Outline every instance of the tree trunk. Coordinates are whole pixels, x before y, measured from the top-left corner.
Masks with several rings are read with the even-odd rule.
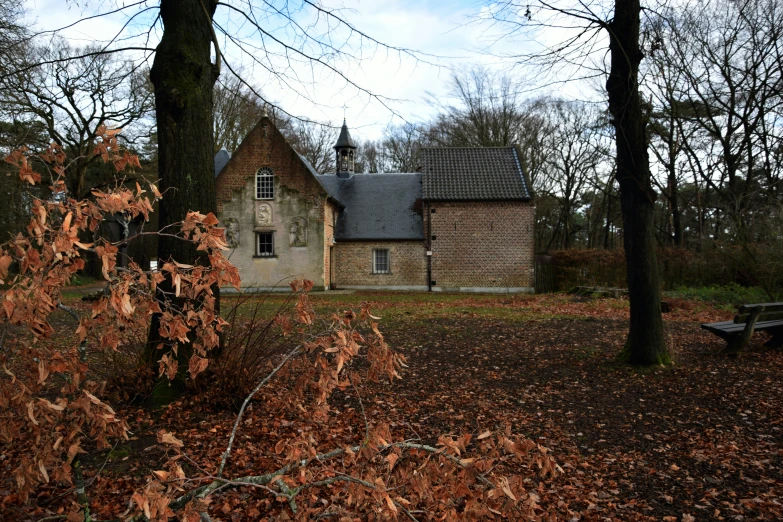
[[[160,207],[159,222],[161,228],[184,219],[188,211],[195,210],[204,213],[216,211],[214,164],[212,152],[213,140],[213,88],[219,72],[210,60],[211,34],[211,17],[216,7],[216,0],[161,0],[160,14],[165,29],[157,49],[150,76],[155,89],[155,95],[158,141],[158,164],[161,177],[161,190],[164,194]],[[171,257],[182,263],[193,263],[196,259],[196,250],[191,244],[168,237],[160,237],[158,244],[158,255],[163,261]],[[209,11],[209,20],[204,7]]]
[[[678,187],[676,164],[677,156],[680,149],[676,135],[676,125],[674,121],[674,112],[672,108],[670,117],[668,146],[669,152],[667,166],[668,180],[668,197],[672,219],[672,238],[675,247],[682,247],[683,243],[681,217],[681,212],[679,208]]]
[[[669,198],[670,210],[672,218],[672,238],[674,246],[679,247],[683,247],[683,235],[681,213],[679,206],[678,189],[678,185],[675,173],[670,171],[669,180]]]
[[[604,241],[604,249],[607,250],[610,248],[611,223],[612,201],[612,197],[610,192],[611,188],[610,182],[608,180],[607,185],[607,193],[606,216],[605,230]]]
[[[212,37],[212,19],[216,6],[216,0],[161,0],[160,14],[164,27],[162,38],[157,48],[150,76],[154,86],[158,140],[158,162],[163,198],[160,204],[159,229],[184,220],[188,211],[217,212],[213,153],[213,88],[219,74],[218,67],[210,62],[210,52]],[[198,257],[194,244],[171,237],[163,236],[158,239],[158,258],[163,261],[172,258],[181,263],[195,264]],[[153,317],[148,345],[147,361],[154,365],[159,358],[156,347],[159,342],[157,317]],[[179,368],[185,370],[191,351],[181,346],[178,351]]]
[[[614,20],[608,26],[610,38],[611,69],[607,85],[609,105],[616,131],[617,171],[624,228],[623,235],[627,267],[627,279],[630,303],[630,329],[621,357],[633,364],[642,365],[665,364],[671,362],[665,342],[660,305],[660,292],[654,233],[654,210],[655,194],[652,188],[644,120],[638,88],[638,68],[643,55],[639,47],[640,13],[640,0],[615,0]]]

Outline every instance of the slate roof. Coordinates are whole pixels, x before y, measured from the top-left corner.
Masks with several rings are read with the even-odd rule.
[[[422,198],[428,200],[519,200],[526,201],[532,199],[532,191],[522,169],[516,147],[503,147],[431,148],[423,148],[421,154],[423,181]]]
[[[333,185],[335,184],[323,183],[322,180],[327,179],[327,176],[319,175],[315,169],[309,161],[301,154],[297,153],[297,154],[303,163],[316,180],[324,189],[330,197],[337,201],[340,205],[344,207],[344,204],[340,201],[335,187]]]
[[[231,155],[225,148],[221,148],[216,154],[214,158],[214,162],[215,176],[217,177],[222,170],[231,158]]]
[[[321,175],[317,178],[325,189],[345,206],[339,213],[335,234],[335,241],[358,240],[408,240],[423,239],[422,215],[414,210],[417,201],[421,199],[422,177],[420,173],[384,173],[382,174],[357,174],[347,178],[339,178],[333,174]]]
[[[349,147],[357,148],[356,143],[352,139],[349,132],[345,119],[344,120],[340,134],[334,148]]]

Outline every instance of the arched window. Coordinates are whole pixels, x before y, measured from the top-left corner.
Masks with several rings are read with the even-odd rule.
[[[274,179],[272,169],[264,167],[258,170],[256,174],[256,199],[274,199]]]

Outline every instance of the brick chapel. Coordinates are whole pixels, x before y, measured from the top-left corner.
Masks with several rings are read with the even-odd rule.
[[[534,203],[530,181],[521,166],[517,147],[423,148],[418,173],[355,173],[356,146],[344,121],[335,149],[337,164],[336,173],[319,173],[291,147],[269,118],[264,116],[232,155],[222,149],[215,157],[218,216],[226,230],[230,261],[239,268],[243,287],[255,289],[287,288],[289,280],[302,277],[313,281],[317,289],[377,289],[498,292],[532,292],[534,284]]]

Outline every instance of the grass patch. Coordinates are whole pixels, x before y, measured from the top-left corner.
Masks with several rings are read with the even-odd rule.
[[[130,447],[126,445],[121,445],[109,451],[109,452],[106,458],[108,462],[114,462],[122,460],[126,458],[130,455]]]
[[[357,291],[352,293],[310,293],[310,301],[319,317],[328,317],[333,313],[348,309],[357,309],[366,302],[374,315],[381,317],[381,324],[387,326],[398,323],[417,325],[436,319],[463,319],[477,318],[502,321],[509,323],[519,323],[539,319],[567,318],[567,314],[558,313],[555,308],[551,311],[534,310],[529,306],[534,297],[525,295],[445,293]],[[259,309],[265,317],[272,318],[288,298],[288,294],[259,294],[241,306],[237,316],[243,317],[250,308],[260,301]],[[233,295],[223,295],[223,310],[229,310],[238,297]],[[562,296],[548,296],[554,304],[562,300]]]
[[[702,287],[680,287],[674,290],[663,292],[666,297],[678,299],[689,299],[709,302],[725,309],[732,309],[743,304],[766,302],[770,299],[764,290],[758,287],[744,287],[734,283],[727,285],[719,286],[715,285]]]
[[[85,275],[76,273],[78,274],[74,274],[68,284],[68,286],[76,286],[95,285],[101,283],[102,281],[90,276]]]

